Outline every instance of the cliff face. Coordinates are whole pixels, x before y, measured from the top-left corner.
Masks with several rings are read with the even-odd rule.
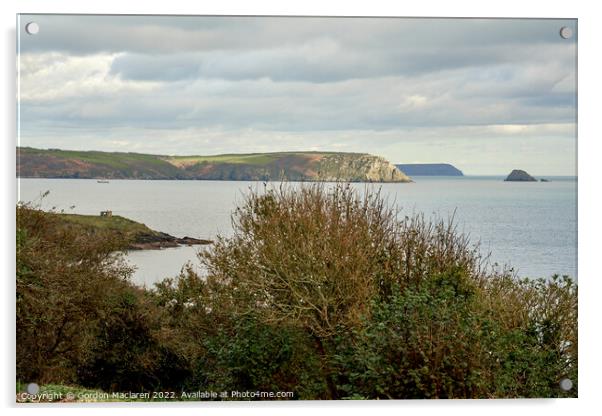
[[[536,182],[537,180],[533,177],[523,170],[514,169],[508,176],[505,180],[506,181],[527,182]]]
[[[358,155],[352,154],[334,154],[325,156],[319,161],[318,174],[319,180],[334,181],[342,177],[347,178],[351,181],[366,182],[411,182],[410,178],[403,173],[395,166],[382,157],[365,154]]]
[[[396,166],[402,171],[411,176],[464,176],[462,171],[458,169],[454,166],[450,164],[444,163],[433,163],[431,164],[397,164]]]
[[[88,152],[18,148],[17,153],[17,176],[22,177],[57,178],[147,179],[245,180],[252,181],[280,180],[297,181],[339,181],[362,182],[411,182],[410,178],[382,157],[366,154],[322,152],[296,152],[240,154],[209,156],[165,156],[129,153]]]

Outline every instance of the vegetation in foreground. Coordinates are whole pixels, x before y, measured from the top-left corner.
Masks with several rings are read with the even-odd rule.
[[[522,281],[485,267],[478,250],[448,222],[430,223],[420,216],[401,217],[375,192],[360,196],[345,184],[331,188],[316,184],[294,189],[287,186],[250,195],[233,214],[234,235],[220,238],[200,255],[208,274],[202,278],[186,267],[179,277],[163,281],[152,290],[139,289],[128,281],[131,272],[119,256],[124,243],[99,233],[82,235],[60,225],[57,217],[26,205],[17,206],[17,380],[26,383],[75,385],[107,392],[172,391],[179,395],[184,391],[292,391],[295,399],[309,399],[577,397],[577,286],[568,277]],[[563,379],[571,379],[574,387],[566,392],[558,386]]]

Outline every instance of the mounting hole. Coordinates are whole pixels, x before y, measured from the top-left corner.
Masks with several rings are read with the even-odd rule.
[[[27,393],[28,393],[32,395],[37,395],[40,389],[38,384],[34,383],[29,383],[26,388]]]
[[[560,28],[560,36],[564,39],[570,39],[573,35],[573,30],[569,27],[565,27],[567,26]]]
[[[30,22],[26,24],[25,29],[26,32],[31,35],[36,35],[39,31],[39,25],[35,22]]]
[[[573,385],[573,384],[572,380],[566,378],[560,381],[560,388],[565,391],[568,391],[572,389]]]

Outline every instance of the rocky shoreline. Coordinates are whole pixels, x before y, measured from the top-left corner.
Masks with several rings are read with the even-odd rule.
[[[157,250],[165,248],[171,248],[183,246],[204,245],[212,244],[213,240],[199,239],[187,236],[181,238],[175,237],[163,232],[156,232],[156,234],[140,234],[136,236],[133,242],[128,245],[128,250]]]

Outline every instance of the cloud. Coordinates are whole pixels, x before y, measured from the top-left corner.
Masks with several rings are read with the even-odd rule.
[[[489,170],[482,160],[505,172],[502,162],[485,153],[511,155],[508,149],[520,142],[521,158],[532,157],[534,163],[548,163],[551,171],[573,172],[576,110],[576,40],[565,41],[558,36],[559,26],[575,26],[575,21],[543,20],[422,19],[240,18],[22,15],[21,24],[34,20],[42,27],[38,36],[22,36],[19,54],[20,74],[20,140],[22,145],[187,154],[295,149],[349,150],[371,152],[405,162],[416,160],[463,162],[468,172],[473,168]]]
[[[245,17],[161,16],[40,15],[21,15],[22,30],[27,22],[36,21],[40,27],[40,36],[26,37],[21,47],[23,52],[60,51],[76,54],[86,54],[102,52],[112,53],[125,51],[154,54],[219,50],[237,50],[266,49],[302,43],[309,39],[334,38],[340,40],[345,48],[354,46],[364,51],[370,50],[403,48],[409,45],[421,50],[436,48],[447,50],[463,45],[467,47],[536,44],[554,43],[558,44],[575,43],[576,37],[568,41],[561,39],[558,35],[560,26],[570,26],[576,34],[576,20],[542,19],[420,19],[405,18]]]

